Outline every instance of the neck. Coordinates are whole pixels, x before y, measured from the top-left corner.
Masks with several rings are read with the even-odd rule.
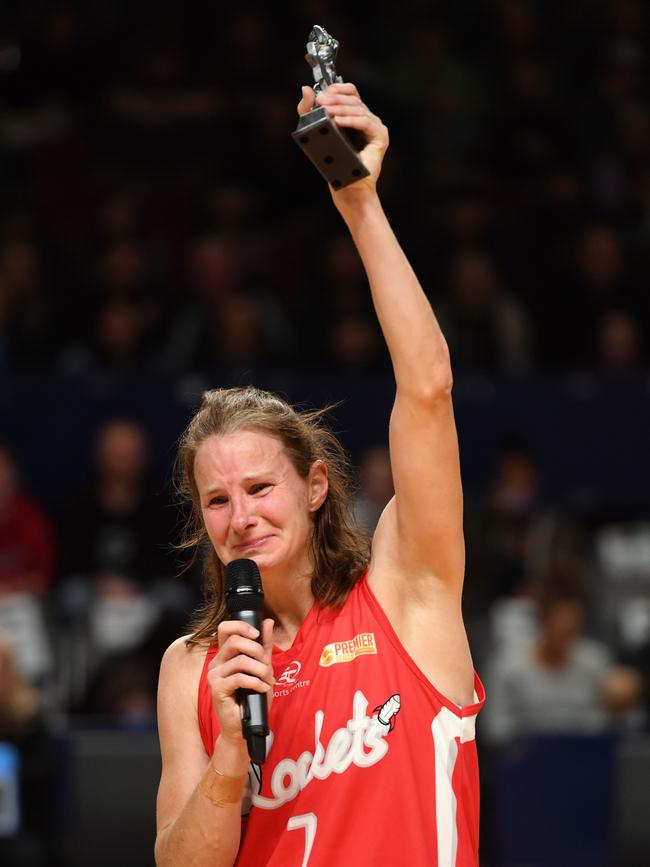
[[[265,605],[265,616],[270,617],[274,620],[274,629],[273,636],[274,644],[284,649],[290,646],[313,604],[314,598],[311,589],[311,580],[310,576],[287,578],[276,580],[274,575],[263,573]]]

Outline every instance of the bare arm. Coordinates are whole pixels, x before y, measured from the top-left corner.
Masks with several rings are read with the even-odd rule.
[[[210,665],[208,677],[221,727],[212,758],[208,759],[199,732],[197,703],[198,685],[205,654],[195,649],[189,651],[181,638],[166,651],[161,665],[158,702],[158,722],[162,761],[162,772],[157,801],[157,835],[155,849],[157,867],[233,867],[239,849],[241,828],[241,795],[235,803],[217,803],[205,793],[221,782],[217,775],[235,778],[248,773],[249,761],[246,746],[241,734],[241,720],[234,696],[236,689],[243,687],[266,691],[273,673],[269,663],[272,621],[266,621],[264,649],[244,634],[248,627],[240,622],[220,624],[220,651]]]
[[[452,375],[448,347],[432,309],[385,216],[375,188],[388,142],[388,132],[382,122],[362,102],[354,84],[335,84],[315,100],[326,107],[340,125],[364,131],[368,144],[360,154],[371,175],[331,195],[348,228],[367,273],[375,310],[390,353],[396,381],[396,396],[390,423],[390,447],[395,496],[386,509],[375,534],[369,578],[372,587],[409,652],[437,686],[462,703],[472,700],[472,667],[460,609],[464,567],[463,510],[458,446],[451,395]],[[314,98],[306,88],[298,111],[308,111]]]
[[[458,446],[451,398],[452,376],[447,345],[431,307],[382,210],[377,197],[364,202],[339,206],[366,268],[376,312],[390,352],[397,388],[390,424],[390,450],[396,496],[392,506],[400,548],[395,554],[401,567],[408,572],[411,585],[419,584],[418,593],[426,592],[426,585],[437,581],[460,593],[464,571],[464,547],[462,529],[462,498]]]

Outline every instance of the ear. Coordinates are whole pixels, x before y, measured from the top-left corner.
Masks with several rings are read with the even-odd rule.
[[[309,490],[308,492],[310,512],[315,512],[321,507],[327,496],[329,484],[327,466],[324,461],[318,459],[311,465],[308,481]]]

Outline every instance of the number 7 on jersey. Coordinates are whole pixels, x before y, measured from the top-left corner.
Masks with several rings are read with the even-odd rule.
[[[287,823],[287,830],[291,831],[304,828],[305,834],[305,846],[304,855],[301,867],[307,867],[316,834],[317,822],[317,816],[313,813],[308,813],[297,815],[290,818]]]

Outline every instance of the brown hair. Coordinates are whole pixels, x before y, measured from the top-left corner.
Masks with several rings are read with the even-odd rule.
[[[178,491],[192,507],[179,548],[194,550],[193,561],[202,549],[204,553],[203,574],[204,602],[195,614],[188,644],[208,643],[213,639],[218,625],[226,616],[223,589],[223,566],[208,539],[194,476],[194,461],[199,446],[211,436],[225,435],[239,430],[254,431],[273,436],[281,442],[286,454],[300,477],[306,480],[313,462],[320,459],[327,465],[329,486],[325,501],[314,516],[311,550],[314,569],[311,581],[312,594],[320,606],[340,607],[367,565],[370,554],[370,537],[355,521],[350,510],[351,468],[347,455],[335,435],[324,426],[323,417],[328,409],[299,413],[278,395],[252,387],[206,390],[199,409],[190,422],[181,439],[177,459]]]

